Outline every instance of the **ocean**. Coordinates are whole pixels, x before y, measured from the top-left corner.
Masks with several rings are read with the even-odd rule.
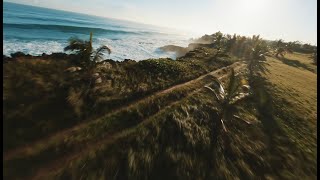
[[[158,48],[165,45],[187,46],[189,42],[189,37],[177,31],[159,27],[126,21],[100,17],[65,11],[57,10],[4,2],[3,5],[3,53],[8,56],[12,53],[19,51],[32,55],[40,55],[43,53],[50,54],[56,52],[63,52],[63,48],[67,45],[69,37],[77,37],[88,41],[90,32],[93,32],[93,47],[98,47],[102,45],[107,45],[112,51],[111,55],[106,55],[106,58],[120,61],[126,59],[140,60],[152,58],[169,57],[174,59],[176,54],[163,52]]]

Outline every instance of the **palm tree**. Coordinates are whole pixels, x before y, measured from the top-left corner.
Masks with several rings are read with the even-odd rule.
[[[232,68],[230,78],[228,85],[227,91],[223,88],[222,83],[216,78],[214,79],[213,84],[214,88],[208,87],[210,86],[206,86],[204,87],[208,89],[214,93],[216,102],[217,100],[218,105],[217,109],[219,118],[224,132],[227,132],[227,130],[224,123],[226,121],[230,121],[234,118],[236,118],[242,120],[248,124],[250,124],[251,123],[243,119],[236,115],[235,114],[238,110],[239,105],[249,94],[249,92],[240,92],[241,86],[248,91],[249,87],[248,85],[244,85],[240,83],[239,79],[235,76],[234,70]]]
[[[261,42],[261,39],[259,39],[260,37],[260,35],[255,36],[257,35],[253,35],[252,40],[251,38],[252,44],[252,46],[255,46]]]
[[[267,70],[265,66],[264,61],[266,61],[266,57],[265,56],[268,51],[267,46],[262,45],[262,43],[258,43],[260,44],[256,44],[255,47],[253,47],[251,51],[250,56],[247,60],[248,64],[249,74],[251,79],[257,72],[260,72],[265,73]]]
[[[105,45],[100,47],[94,51],[92,45],[92,33],[91,31],[89,41],[84,41],[80,39],[74,37],[69,39],[69,45],[64,48],[64,51],[75,51],[78,56],[77,61],[76,63],[86,69],[90,69],[94,68],[97,62],[101,59],[102,59],[104,53],[107,52],[108,52],[109,55],[111,53],[111,49]]]
[[[280,54],[283,58],[286,53],[285,49],[282,47],[280,47],[276,49],[276,57],[280,56],[278,55]]]
[[[284,43],[283,40],[280,39],[277,43],[276,48],[276,56],[277,58],[280,54],[283,58],[284,56],[287,52],[291,53],[293,52],[292,48],[293,50],[294,43],[290,42],[291,43]]]
[[[241,35],[237,36],[237,42],[236,40],[237,47],[235,48],[236,52],[235,52],[237,56],[243,57],[245,53],[243,52],[245,52],[245,48],[247,40],[248,39],[244,36],[239,36]]]
[[[237,39],[236,36],[236,34],[234,34],[232,38],[231,35],[228,35],[227,38],[226,47],[226,51],[229,52],[233,49]]]
[[[220,49],[222,48],[223,44],[223,35],[220,31],[218,32],[217,32],[213,34],[212,35],[214,39],[212,44],[211,44],[213,48]]]
[[[95,83],[92,82],[97,82],[97,80],[99,76],[99,74],[94,72],[98,61],[102,59],[103,55],[106,51],[109,55],[111,52],[110,48],[104,45],[94,50],[92,46],[92,33],[90,33],[90,37],[89,41],[84,41],[80,39],[74,38],[70,38],[69,41],[69,45],[64,48],[65,51],[72,51],[76,52],[77,57],[75,63],[80,66],[85,70],[84,72],[80,74],[79,79],[77,86],[80,86],[81,82],[84,82],[83,86],[83,90],[81,94],[81,98],[83,98],[86,103],[87,107],[94,108],[95,96],[95,94],[93,90]],[[85,112],[89,112],[91,111],[87,111]]]

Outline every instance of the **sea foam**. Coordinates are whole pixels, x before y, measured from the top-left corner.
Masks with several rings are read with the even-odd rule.
[[[168,57],[175,58],[174,53],[163,52],[158,48],[167,45],[187,46],[189,38],[169,29],[131,22],[82,14],[30,6],[21,5],[5,2],[4,5],[3,31],[4,29],[3,40],[3,54],[8,56],[12,53],[20,51],[26,54],[35,55],[40,55],[44,53],[49,54],[59,52],[63,52],[64,47],[68,46],[68,39],[71,37],[77,37],[84,40],[88,40],[90,32],[93,32],[93,46],[96,48],[102,45],[107,45],[112,51],[111,55],[107,55],[103,58],[109,58],[120,61],[127,59],[140,60],[152,58]]]
[[[109,55],[105,55],[104,58],[109,58],[114,60],[121,61],[125,59],[142,60],[152,58],[163,58],[167,57],[175,59],[175,54],[168,52],[163,52],[158,48],[170,44],[181,46],[187,46],[188,42],[187,40],[176,40],[160,38],[127,37],[129,38],[121,39],[95,38],[93,42],[93,47],[97,48],[102,45],[108,46],[113,52]],[[64,52],[64,47],[68,45],[68,41],[46,41],[36,40],[32,41],[10,40],[3,40],[3,51],[4,55],[8,56],[12,53],[20,51],[26,54],[35,55],[40,55],[44,53],[49,54],[59,52]]]

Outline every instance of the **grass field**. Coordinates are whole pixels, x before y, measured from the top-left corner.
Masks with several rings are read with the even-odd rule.
[[[268,68],[270,72],[266,75],[268,83],[267,87],[273,98],[273,102],[275,109],[275,115],[281,128],[285,133],[287,137],[301,152],[306,160],[311,163],[314,170],[316,164],[317,132],[317,73],[317,67],[311,62],[310,55],[294,53],[286,55],[285,60],[280,60],[273,58],[268,59]],[[294,64],[286,63],[291,61],[298,62]],[[301,64],[297,67],[295,64]]]
[[[4,164],[5,178],[10,179],[16,179],[30,177],[30,179],[177,179],[315,179],[317,174],[316,165],[316,151],[317,85],[317,68],[312,62],[310,55],[294,53],[287,55],[283,58],[267,57],[266,65],[268,72],[262,75],[261,80],[265,94],[270,103],[259,109],[254,97],[242,102],[239,115],[252,123],[251,125],[235,120],[226,123],[228,133],[220,133],[213,92],[205,90],[204,86],[212,81],[212,76],[220,77],[223,83],[227,83],[229,68],[224,68],[210,73],[200,78],[173,86],[136,101],[129,106],[121,108],[89,122],[84,123],[56,136],[52,136],[37,143],[31,143],[23,150],[6,154]],[[245,78],[248,73],[243,63],[239,62],[233,65],[237,72]],[[260,113],[261,109],[266,109],[265,114]]]
[[[255,104],[251,102],[244,104],[242,110],[242,115],[252,122],[258,122],[248,126],[237,120],[228,125],[230,131],[228,135],[214,134],[218,131],[212,127],[215,117],[212,107],[215,106],[212,100],[213,96],[210,92],[202,90],[162,110],[150,118],[148,124],[144,124],[128,131],[111,145],[103,145],[78,159],[71,162],[52,177],[67,178],[101,178],[128,179],[154,179],[158,177],[170,179],[213,179],[217,178],[224,179],[316,179],[316,85],[316,72],[291,66],[278,59],[272,57],[267,59],[267,68],[270,72],[265,75],[265,89],[271,97],[273,109],[272,120],[258,115],[254,108]],[[315,66],[309,63],[308,55],[293,54],[285,58],[299,57],[302,63],[316,70]],[[231,141],[230,145],[223,143],[227,140]]]

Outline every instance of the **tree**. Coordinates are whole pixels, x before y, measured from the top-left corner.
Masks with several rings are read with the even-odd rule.
[[[213,84],[213,88],[206,86],[204,86],[212,92],[213,92],[215,96],[215,100],[217,101],[218,105],[217,109],[219,118],[224,132],[227,132],[224,121],[230,121],[234,118],[236,118],[242,120],[248,124],[250,124],[251,123],[243,119],[236,115],[235,115],[238,111],[239,105],[245,98],[249,96],[249,92],[240,92],[241,87],[248,90],[250,86],[241,84],[239,80],[235,75],[234,71],[232,68],[227,90],[224,89],[221,82],[216,78],[214,79]]]
[[[232,38],[231,35],[227,36],[226,49],[227,52],[229,52],[233,49],[237,39],[236,36],[236,34],[234,34]]]
[[[236,43],[237,45],[235,49],[237,51],[235,52],[237,56],[242,57],[245,55],[246,44],[247,38],[244,36],[237,36],[237,43]]]
[[[90,33],[90,37],[89,41],[84,41],[80,39],[76,38],[73,37],[69,39],[69,45],[64,48],[64,51],[75,51],[78,57],[77,58],[76,64],[84,68],[85,69],[93,69],[98,61],[102,59],[104,53],[106,52],[109,54],[111,53],[111,49],[108,47],[104,45],[100,47],[96,50],[93,50],[92,43],[92,33]]]
[[[261,41],[259,38],[260,38],[260,35],[255,36],[257,35],[253,35],[252,40],[251,38],[252,44],[253,47],[259,44]]]
[[[222,49],[223,45],[223,39],[224,41],[223,36],[223,35],[220,31],[218,32],[217,32],[213,34],[212,33],[213,39],[212,47],[218,49]]]
[[[283,42],[284,41],[280,39],[277,43],[276,46],[276,57],[279,57],[280,54],[283,58],[284,56],[287,52],[292,53],[293,51],[293,49],[294,43],[292,42],[287,43]]]
[[[85,70],[80,74],[71,75],[78,80],[76,81],[77,89],[71,89],[70,93],[68,97],[69,100],[75,99],[75,101],[71,101],[72,105],[77,109],[75,109],[78,115],[84,116],[92,111],[95,106],[96,96],[94,89],[95,83],[92,83],[97,81],[99,74],[94,72],[98,61],[102,59],[104,53],[106,52],[110,55],[111,51],[107,46],[102,46],[94,50],[92,46],[92,33],[90,33],[90,37],[89,41],[84,41],[80,39],[74,38],[69,38],[69,45],[64,48],[65,51],[71,51],[76,52],[77,58],[75,58],[75,64],[81,67]],[[90,109],[83,110],[84,107],[88,108]],[[77,98],[73,98],[75,93]],[[84,103],[78,103],[80,102],[86,102]],[[82,111],[84,113],[78,113]]]
[[[249,72],[249,76],[252,81],[253,76],[258,72],[263,72],[264,74],[267,70],[265,67],[264,61],[266,61],[266,57],[265,56],[268,51],[267,45],[262,43],[258,43],[260,44],[256,44],[255,47],[253,47],[251,51],[250,56],[247,60]]]

